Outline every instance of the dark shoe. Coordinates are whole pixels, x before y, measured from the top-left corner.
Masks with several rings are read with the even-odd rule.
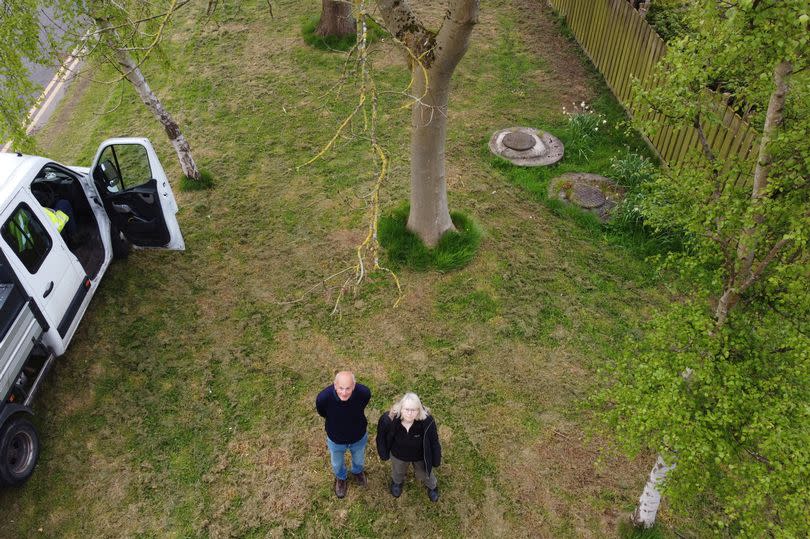
[[[335,493],[338,498],[345,498],[347,491],[347,482],[345,479],[341,479],[335,478]]]
[[[355,474],[353,473],[354,478],[357,484],[363,487],[367,487],[368,485],[368,481],[366,476],[364,472],[362,472]]]
[[[402,483],[398,484],[392,481],[390,484],[390,493],[391,493],[393,497],[398,498],[402,493]]]
[[[433,489],[427,489],[427,493],[432,503],[433,502],[437,502],[439,498],[439,494],[438,487],[437,487]]]

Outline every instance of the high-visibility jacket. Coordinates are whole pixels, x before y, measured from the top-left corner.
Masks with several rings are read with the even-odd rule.
[[[55,225],[57,229],[60,234],[69,219],[68,215],[63,212],[59,210],[55,211],[47,207],[43,207],[43,208],[50,219]]]
[[[14,214],[12,221],[8,228],[12,236],[16,239],[18,248],[18,253],[21,253],[27,249],[33,248],[33,239],[31,236],[29,228],[29,214],[21,209]]]

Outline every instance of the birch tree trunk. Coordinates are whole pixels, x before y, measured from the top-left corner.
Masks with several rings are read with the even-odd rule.
[[[201,176],[196,164],[192,156],[190,146],[181,132],[178,125],[149,86],[135,60],[117,41],[117,34],[108,21],[104,19],[96,19],[97,23],[102,30],[108,47],[115,52],[116,61],[120,64],[124,77],[132,84],[142,101],[161,124],[167,134],[179,160],[182,171],[185,176],[193,180],[199,180]]]
[[[783,61],[776,65],[773,75],[775,88],[770,97],[759,148],[759,153],[755,170],[751,198],[751,204],[753,208],[753,222],[742,231],[738,244],[734,269],[724,288],[723,294],[719,300],[715,312],[715,319],[718,327],[724,324],[730,311],[738,302],[742,294],[757,278],[785,243],[784,241],[777,241],[757,267],[754,267],[757,248],[757,225],[763,221],[759,208],[766,193],[772,160],[769,146],[783,120],[783,115],[786,99],[789,89],[788,81],[793,69],[791,62]]]
[[[650,528],[655,524],[657,513],[661,500],[661,495],[658,490],[658,486],[665,478],[667,473],[675,467],[675,464],[667,466],[660,455],[659,455],[650,473],[646,484],[640,497],[638,506],[631,516],[632,523],[637,527]]]
[[[445,170],[445,146],[450,82],[455,69],[468,48],[471,32],[478,19],[479,0],[450,0],[441,28],[437,34],[427,30],[412,11],[406,0],[378,0],[378,5],[388,30],[408,49],[413,80],[414,104],[412,110],[410,211],[407,228],[418,236],[429,247],[434,247],[444,233],[454,229],[448,206]]]
[[[314,33],[319,36],[332,36],[341,37],[355,34],[356,30],[356,23],[352,15],[352,3],[348,0],[322,0],[322,11],[320,21]]]

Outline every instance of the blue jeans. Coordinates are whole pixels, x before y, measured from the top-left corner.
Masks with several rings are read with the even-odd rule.
[[[368,439],[367,433],[359,440],[350,444],[341,444],[333,442],[327,435],[327,446],[330,452],[331,460],[331,464],[335,475],[338,479],[345,480],[347,477],[347,470],[345,464],[345,454],[348,450],[351,454],[351,470],[353,474],[359,474],[364,470],[365,450]]]

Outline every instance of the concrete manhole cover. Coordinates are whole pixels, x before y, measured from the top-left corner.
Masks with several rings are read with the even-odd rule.
[[[588,173],[567,173],[550,180],[548,188],[548,196],[576,206],[593,213],[598,216],[600,220],[604,222],[610,219],[612,211],[624,197],[626,190],[610,179],[599,175]]]
[[[527,133],[520,131],[506,133],[502,140],[502,141],[505,146],[516,151],[525,151],[534,147],[536,143],[535,137]]]
[[[514,164],[522,166],[540,166],[554,164],[563,157],[564,149],[562,142],[548,132],[526,127],[515,127],[504,129],[494,133],[489,143],[490,150],[495,154],[509,160]]]

